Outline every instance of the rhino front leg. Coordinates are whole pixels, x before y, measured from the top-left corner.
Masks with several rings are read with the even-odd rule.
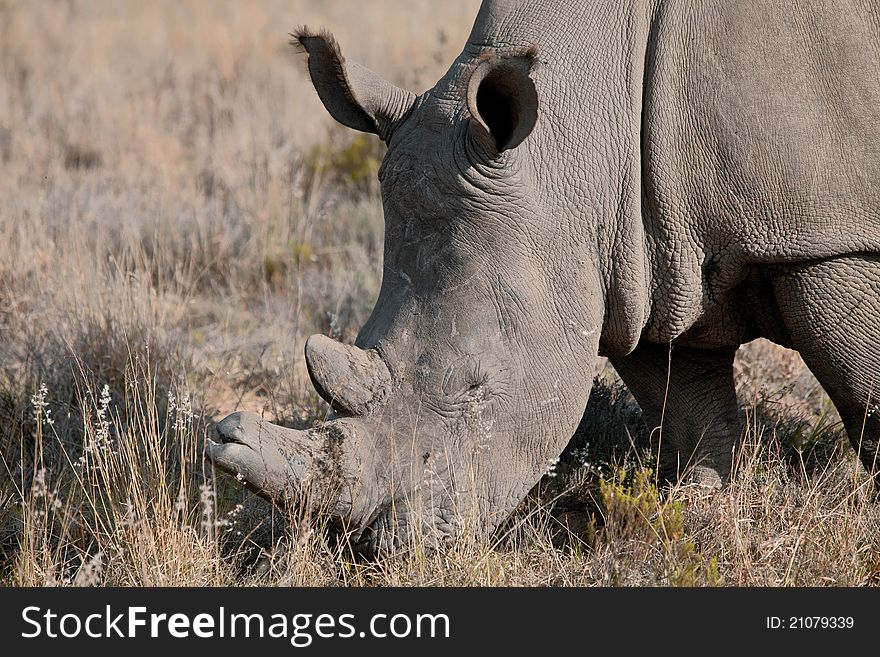
[[[612,359],[612,364],[640,405],[652,435],[653,444],[658,451],[661,476],[672,481],[685,477],[712,486],[719,486],[726,482],[730,473],[734,449],[742,433],[733,375],[734,351],[693,349],[679,346],[656,345],[643,342],[629,356]]]

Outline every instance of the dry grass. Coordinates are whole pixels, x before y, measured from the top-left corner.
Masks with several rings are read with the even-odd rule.
[[[322,331],[349,341],[366,318],[379,287],[383,221],[373,180],[381,146],[330,125],[286,43],[286,32],[299,23],[332,26],[348,54],[415,90],[428,87],[463,44],[478,2],[384,1],[357,6],[347,2],[0,2],[0,583],[19,585],[63,584],[174,585],[273,584],[359,585],[876,584],[880,575],[880,510],[867,479],[845,448],[834,411],[797,356],[761,342],[746,347],[738,360],[741,399],[750,416],[746,444],[732,486],[715,493],[684,487],[659,493],[646,467],[639,410],[605,367],[573,448],[493,539],[434,551],[419,548],[380,563],[358,563],[316,526],[283,516],[224,476],[215,478],[200,451],[210,419],[242,407],[288,422],[306,423],[326,413],[304,371],[300,350],[306,335]]]

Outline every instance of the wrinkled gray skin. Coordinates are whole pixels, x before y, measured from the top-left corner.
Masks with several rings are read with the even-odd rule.
[[[325,425],[303,433],[277,427],[240,412],[223,421],[209,453],[219,467],[242,476],[255,491],[281,502],[318,489],[323,510],[346,525],[367,549],[391,548],[424,532],[432,541],[497,526],[566,446],[586,406],[596,354],[608,355],[654,427],[662,473],[719,485],[728,477],[740,430],[732,370],[735,349],[759,335],[797,350],[830,395],[865,466],[875,471],[880,414],[868,412],[880,394],[880,12],[875,4],[857,0],[799,3],[765,0],[652,1],[485,1],[464,51],[434,88],[418,97],[343,59],[332,37],[303,30],[296,37],[308,55],[312,80],[329,113],[351,128],[378,133],[389,145],[380,173],[386,224],[384,274],[379,300],[352,348],[313,336],[305,348],[313,383],[336,411]]]

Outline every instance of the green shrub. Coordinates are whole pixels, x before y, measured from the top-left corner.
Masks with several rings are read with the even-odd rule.
[[[317,144],[310,149],[303,160],[307,188],[311,188],[318,181],[329,182],[352,191],[364,193],[375,190],[378,183],[377,178],[378,170],[384,154],[385,146],[379,139],[371,135],[359,135],[339,146],[333,141]]]
[[[674,490],[664,498],[660,493],[653,470],[643,467],[632,469],[620,468],[609,478],[602,477],[600,481],[600,503],[604,511],[605,537],[608,543],[619,547],[627,545],[630,557],[641,552],[644,559],[660,557],[664,567],[659,570],[668,584],[676,586],[717,585],[722,584],[716,557],[706,559],[700,552],[686,530],[685,521],[686,500],[676,499]]]

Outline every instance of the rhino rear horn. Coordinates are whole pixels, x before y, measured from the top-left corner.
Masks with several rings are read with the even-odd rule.
[[[354,62],[346,61],[335,38],[329,32],[315,32],[306,27],[300,27],[292,33],[292,44],[308,54],[308,67],[312,82],[322,102],[329,113],[342,124],[357,130],[376,134],[387,143],[398,124],[407,117],[415,101],[415,95],[410,91],[397,87],[369,69]]]
[[[366,415],[382,404],[391,391],[392,381],[388,368],[377,352],[343,344],[323,335],[312,335],[305,344],[305,356],[309,374],[316,390],[336,411],[353,416]]]

